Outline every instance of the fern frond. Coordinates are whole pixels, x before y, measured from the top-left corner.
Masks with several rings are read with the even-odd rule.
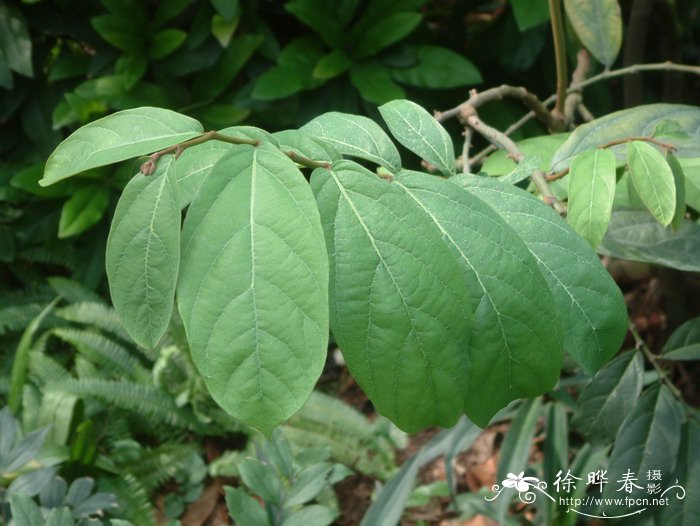
[[[43,304],[33,303],[22,305],[16,305],[10,306],[0,309],[0,336],[8,332],[12,332],[21,331],[28,326],[32,319],[36,318],[50,300]]]
[[[142,454],[137,461],[124,467],[142,483],[145,489],[151,491],[161,486],[166,482],[176,476],[177,472],[183,468],[188,456],[193,450],[192,445],[170,443],[154,448],[143,450]]]
[[[174,400],[165,393],[151,386],[129,381],[115,381],[90,378],[75,380],[69,380],[47,385],[45,389],[58,390],[74,394],[79,397],[93,397],[107,406],[117,407],[133,414],[133,416],[145,420],[143,423],[164,424],[184,429],[200,428],[202,425],[191,416],[176,406]]]
[[[130,474],[126,473],[114,479],[105,479],[100,482],[100,491],[110,492],[115,494],[119,501],[119,512],[136,526],[156,526],[156,520],[149,496],[148,492],[140,481]]]
[[[103,335],[93,331],[69,328],[56,328],[51,333],[74,347],[89,360],[99,367],[102,373],[108,373],[117,378],[124,376],[142,383],[150,383],[150,374],[140,363],[138,359],[131,354],[129,350]]]
[[[37,342],[30,353],[29,360],[29,372],[40,384],[63,381],[71,378],[70,374],[66,368],[62,366],[59,362],[45,353],[43,348],[49,333],[45,333]]]
[[[393,447],[380,430],[357,410],[337,399],[314,390],[305,406],[283,426],[285,435],[291,443],[301,448],[323,445],[330,447],[332,457],[336,460],[369,475],[384,479],[396,469]]]
[[[132,342],[132,340],[124,328],[115,310],[102,303],[88,302],[81,302],[68,305],[56,311],[56,316],[71,322],[94,326],[112,334],[127,342]]]
[[[75,270],[75,256],[71,246],[67,245],[55,245],[50,247],[44,245],[40,246],[25,248],[16,255],[16,259],[34,263],[54,265],[60,266],[70,270]]]
[[[97,294],[83,285],[73,280],[64,277],[57,276],[47,278],[48,283],[55,292],[63,297],[67,301],[71,303],[84,302],[91,302],[105,304],[104,300]]]

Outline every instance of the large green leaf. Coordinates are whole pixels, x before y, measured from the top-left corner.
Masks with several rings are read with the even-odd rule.
[[[224,155],[234,149],[236,145],[220,141],[213,140],[186,149],[178,159],[177,173],[180,204],[183,208],[191,202],[203,180],[207,177],[215,163]],[[222,129],[218,133],[229,136],[266,142],[277,145],[275,138],[269,133],[251,126],[235,126]]]
[[[436,46],[420,46],[415,50],[418,63],[408,68],[397,69],[393,71],[394,80],[414,86],[432,88],[452,88],[476,84],[482,82],[481,74],[472,62],[451,50]]]
[[[449,176],[455,173],[455,158],[452,140],[444,128],[424,109],[418,105],[407,100],[394,100],[383,105],[378,109],[394,137],[404,146],[439,169],[444,174]]]
[[[139,173],[127,184],[117,206],[108,237],[105,263],[113,303],[128,332],[138,344],[151,349],[158,343],[168,326],[171,316],[180,257],[180,207],[177,189],[176,162],[173,156],[166,156],[159,161],[155,173],[149,177]]]
[[[188,211],[183,230],[183,256],[178,286],[178,305],[190,344],[193,359],[214,399],[234,417],[267,433],[298,410],[308,397],[323,367],[328,335],[328,262],[318,213],[309,187],[301,173],[290,159],[271,146],[243,146],[222,158],[202,184]]]
[[[105,186],[94,184],[86,184],[75,191],[71,197],[64,204],[60,217],[58,237],[65,238],[77,235],[83,232],[96,223],[101,219],[109,203],[109,189]]]
[[[682,132],[688,133],[689,139],[663,139],[677,147],[676,157],[700,157],[700,107],[673,104],[660,103],[640,106],[615,112],[577,127],[562,146],[558,149],[553,158],[551,169],[556,172],[569,166],[574,156],[583,151],[601,146],[611,141],[633,137],[652,136],[658,123],[667,120],[673,120]],[[626,159],[625,145],[621,144],[611,148],[618,159]]]
[[[642,389],[644,366],[641,352],[629,351],[617,357],[598,372],[585,388],[577,402],[578,407],[571,424],[585,434],[590,442],[594,444],[607,444],[614,439],[620,425],[634,406]]]
[[[472,318],[469,296],[460,266],[429,219],[399,186],[382,179],[351,161],[335,162],[332,170],[316,169],[312,176],[312,185],[321,214],[330,259],[331,329],[353,376],[380,412],[406,431],[414,431],[430,425],[453,426],[463,409],[469,365],[469,336]]]
[[[43,179],[39,182],[44,187],[82,171],[143,155],[174,145],[202,134],[202,127],[196,120],[166,109],[146,107],[120,111],[79,128],[60,144],[47,160]]]
[[[631,472],[641,488],[633,488],[624,495],[634,498],[646,496],[646,486],[643,481],[649,470],[659,470],[663,476],[671,473],[676,467],[681,437],[682,412],[679,404],[665,385],[656,385],[644,393],[623,423],[617,434],[611,455],[608,470],[610,480],[602,494],[606,497],[613,497],[621,495],[618,490],[622,484],[620,480],[625,473]],[[606,511],[615,511],[615,507],[605,506]],[[630,510],[618,505],[618,509]]]
[[[465,410],[470,419],[484,428],[495,413],[514,399],[536,396],[552,388],[559,377],[562,343],[554,300],[533,256],[520,238],[492,208],[469,192],[440,178],[417,172],[405,171],[393,178],[427,216],[462,267],[475,311],[470,347],[470,367],[466,387]]]
[[[386,133],[372,120],[367,117],[338,112],[329,112],[315,118],[302,127],[300,130],[313,137],[319,137],[334,146],[339,153],[371,161],[396,171],[401,168],[401,160],[398,151]]]
[[[691,207],[696,211],[700,211],[700,158],[687,158],[685,159],[677,159],[685,176],[685,182],[686,204]]]
[[[583,236],[594,248],[599,244],[603,237],[610,219],[615,190],[616,178],[616,165],[613,153],[604,149],[592,149],[578,155],[572,162],[568,182],[568,219],[573,229]]]
[[[676,190],[673,172],[661,153],[647,142],[637,141],[632,141],[627,144],[628,162],[630,177],[639,196],[645,205],[659,222],[665,226],[669,225],[673,219],[676,206]]]
[[[463,186],[490,205],[496,212],[500,214],[525,243],[535,257],[557,304],[565,348],[591,375],[605,364],[619,349],[627,329],[627,318],[624,300],[619,289],[589,245],[569,227],[567,223],[549,207],[528,193],[518,188],[500,183],[490,178],[460,175],[449,180]]]
[[[656,524],[680,526],[694,526],[700,516],[700,424],[694,419],[689,419],[687,423],[683,426],[681,443],[676,471],[663,479],[669,482],[676,481],[683,491],[676,489],[668,493],[669,501],[668,505],[657,507]]]
[[[622,41],[622,18],[618,0],[564,0],[567,15],[576,33],[585,47],[589,50],[598,61],[608,67],[612,66],[619,52]]]
[[[273,133],[273,137],[277,142],[279,148],[286,153],[296,155],[317,161],[322,161],[329,162],[341,159],[340,153],[324,139],[310,136],[305,132],[300,130],[290,129]]]
[[[607,233],[597,250],[602,254],[624,259],[652,263],[687,271],[700,272],[700,261],[698,257],[700,253],[700,225],[688,220],[684,221],[682,225],[677,232],[662,226],[646,211],[628,210],[620,210],[613,212]]]

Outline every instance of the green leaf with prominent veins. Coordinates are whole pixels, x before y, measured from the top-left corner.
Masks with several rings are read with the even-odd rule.
[[[575,156],[579,153],[592,148],[600,147],[612,141],[634,137],[651,137],[659,123],[672,119],[678,126],[679,131],[689,135],[687,139],[663,140],[676,147],[676,157],[700,157],[700,108],[695,106],[662,103],[658,103],[621,110],[578,126],[556,152],[551,161],[551,172],[558,172],[568,167]],[[616,156],[618,160],[626,160],[626,144],[620,144],[609,148]]]
[[[598,372],[585,388],[577,402],[578,407],[571,424],[584,434],[592,444],[608,444],[613,440],[622,422],[627,416],[634,406],[642,389],[644,365],[641,353],[634,351],[629,351],[617,357]]]
[[[599,62],[608,67],[612,66],[619,52],[622,41],[622,18],[618,0],[564,0],[567,15],[576,33],[583,44]]]
[[[331,170],[316,169],[311,182],[321,214],[330,260],[331,329],[353,376],[380,412],[405,431],[415,431],[430,425],[451,427],[462,413],[469,371],[469,336],[472,323],[472,311],[462,270],[431,221],[399,186],[382,179],[352,161],[338,161]]]
[[[177,174],[181,208],[189,205],[202,182],[207,177],[215,163],[224,155],[234,149],[237,145],[216,140],[212,140],[186,149],[178,159],[178,165]],[[222,129],[218,133],[232,137],[256,140],[270,143],[277,146],[277,142],[271,134],[258,128],[250,126],[235,126]]]
[[[466,188],[491,206],[503,218],[525,243],[534,256],[558,306],[558,311],[565,348],[588,373],[593,374],[618,352],[627,329],[626,308],[622,294],[594,251],[562,218],[549,207],[528,193],[516,187],[505,185],[491,178],[459,175],[449,180]]]
[[[220,160],[202,184],[188,211],[183,230],[183,256],[178,286],[178,305],[187,334],[193,359],[215,401],[236,418],[269,434],[273,428],[296,412],[307,399],[324,365],[328,335],[328,261],[318,212],[307,182],[291,160],[271,146],[262,145],[256,148],[243,145]]]
[[[568,181],[568,220],[574,230],[586,239],[594,249],[599,244],[603,237],[610,219],[615,190],[616,178],[616,164],[614,154],[606,149],[593,149],[582,153],[575,157],[571,165]]]
[[[322,138],[335,147],[339,153],[371,161],[397,172],[402,165],[399,153],[396,147],[388,136],[379,125],[367,117],[338,112],[329,112],[315,118],[302,127],[301,130],[311,136]]]
[[[649,143],[640,141],[632,141],[627,144],[628,162],[630,177],[639,196],[649,210],[660,223],[665,226],[669,225],[673,219],[676,206],[676,191],[674,177],[671,168],[661,153]]]
[[[554,300],[533,256],[519,237],[491,207],[469,192],[439,178],[418,172],[401,171],[394,179],[434,225],[464,271],[475,312],[470,347],[470,370],[466,384],[465,410],[468,418],[484,428],[494,414],[514,399],[536,396],[552,388],[559,377],[562,343]]]
[[[201,124],[194,119],[167,109],[148,107],[142,107],[117,112],[92,122],[78,129],[58,145],[47,161],[43,179],[39,182],[43,187],[89,169],[110,164],[157,151],[174,145],[200,135],[203,131]]]
[[[127,184],[116,208],[107,243],[105,264],[113,303],[126,329],[134,340],[141,346],[152,348],[158,343],[169,325],[172,311],[180,257],[180,207],[177,189],[176,162],[173,156],[165,156],[159,160],[155,173],[149,177],[139,173]]]
[[[379,107],[380,112],[394,137],[404,146],[431,164],[435,166],[444,174],[449,176],[455,173],[455,159],[453,143],[445,129],[424,109],[418,105],[407,100],[394,100]]]

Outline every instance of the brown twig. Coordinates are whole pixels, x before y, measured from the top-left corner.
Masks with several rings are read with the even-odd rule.
[[[668,62],[661,63],[639,64],[614,70],[605,71],[597,75],[595,75],[579,83],[573,84],[567,89],[567,93],[571,93],[582,90],[587,87],[598,82],[639,72],[668,71],[672,71],[700,75],[700,66],[693,66]],[[507,128],[504,133],[508,136],[520,128],[525,124],[535,117],[535,113],[530,111]],[[485,157],[496,149],[494,146],[488,146],[473,156],[470,160],[470,164],[477,164]],[[556,101],[556,95],[552,95],[541,102],[545,107],[549,106]]]
[[[200,136],[169,147],[154,153],[149,156],[149,160],[142,164],[140,171],[145,175],[152,175],[155,171],[159,159],[165,155],[172,154],[177,158],[188,148],[213,140],[239,145],[244,144],[254,146],[261,144],[259,140],[230,136],[214,131],[209,131]],[[316,168],[321,168],[330,169],[330,163],[323,161],[317,161],[291,151],[282,152],[296,163],[311,169]]]
[[[668,377],[668,372],[660,367],[657,362],[658,358],[649,348],[646,344],[637,330],[634,324],[630,320],[629,325],[629,330],[635,341],[635,348],[642,351],[643,353],[654,368],[659,376],[660,381],[667,385],[667,386],[675,397],[684,405],[685,403],[683,399],[682,394],[679,390]]]
[[[467,105],[460,115],[460,119],[465,125],[470,127],[483,136],[498,147],[507,151],[510,157],[517,163],[521,162],[524,158],[524,154],[520,150],[514,141],[504,134],[496,129],[484,123],[478,116],[475,109]],[[566,216],[566,208],[556,197],[547,182],[543,172],[537,170],[531,175],[531,179],[543,197],[544,201],[562,216]]]

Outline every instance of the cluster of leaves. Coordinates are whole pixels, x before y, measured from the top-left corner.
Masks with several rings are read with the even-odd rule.
[[[264,100],[284,98],[304,90],[314,90],[334,79],[339,80],[347,72],[351,84],[364,100],[372,104],[381,104],[397,98],[405,98],[405,92],[397,82],[423,88],[453,88],[480,83],[482,79],[474,65],[459,54],[443,47],[426,45],[412,46],[395,46],[417,28],[423,17],[417,10],[426,0],[372,0],[360,14],[356,12],[358,8],[358,0],[346,0],[329,4],[320,0],[292,0],[284,7],[302,22],[314,30],[316,35],[298,37],[287,44],[280,52],[275,66],[269,69],[258,78],[252,96]]]
[[[225,487],[226,499],[230,514],[238,524],[247,524],[259,526],[302,526],[308,524],[327,526],[337,517],[337,505],[330,487],[350,475],[351,471],[341,464],[333,465],[327,462],[331,450],[326,447],[309,448],[295,455],[281,432],[277,429],[272,435],[270,441],[265,441],[258,449],[257,458],[247,458],[237,466],[243,484],[264,503],[263,507],[241,488]],[[332,501],[332,508],[319,502]]]
[[[453,145],[447,133],[426,111],[411,102],[397,100],[379,108],[396,140],[450,177],[446,180],[401,169],[400,153],[378,125],[365,117],[336,113],[324,114],[300,129],[271,134],[247,127],[232,127],[207,137],[194,119],[152,107],[119,112],[80,129],[60,145],[48,160],[43,185],[51,185],[82,171],[165,147],[148,164],[128,183],[116,210],[107,246],[107,268],[113,302],[131,336],[142,345],[154,348],[168,327],[176,294],[193,359],[215,401],[237,418],[268,433],[300,408],[311,392],[325,360],[329,323],[350,370],[380,412],[406,431],[434,424],[451,427],[463,411],[482,426],[511,400],[541,394],[556,384],[564,347],[589,371],[596,371],[618,350],[627,325],[622,295],[593,252],[554,212],[525,192],[487,179],[455,175]],[[379,176],[341,155],[356,157],[380,165]],[[291,158],[315,168],[309,186]],[[177,143],[184,151],[178,159],[168,154]],[[566,258],[575,258],[577,273],[569,273]],[[189,204],[181,235],[180,209]],[[589,283],[585,292],[575,287],[579,279]],[[516,218],[524,212],[532,216],[528,223]],[[215,136],[222,143],[201,143]]]

